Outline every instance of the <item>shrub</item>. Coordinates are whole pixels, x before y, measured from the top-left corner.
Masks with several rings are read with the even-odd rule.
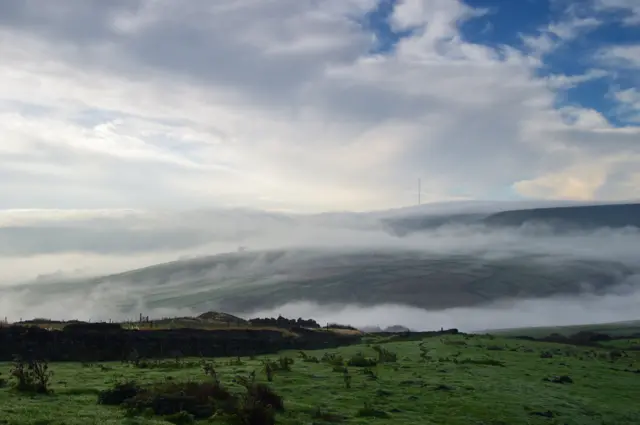
[[[147,360],[138,358],[130,363],[133,367],[144,369],[164,369],[173,370],[196,367],[198,364],[197,362],[185,361],[181,360],[177,358],[173,360],[162,360],[158,359],[154,360]]]
[[[234,359],[230,359],[227,363],[228,366],[244,366],[245,364],[239,356],[238,356]]]
[[[573,382],[572,378],[566,375],[561,375],[563,376],[554,376],[550,378],[544,378],[543,381],[560,384],[569,384],[573,383]]]
[[[348,360],[347,363],[348,366],[357,367],[373,367],[377,365],[377,361],[374,359],[365,357],[364,354],[359,352],[357,353]]]
[[[122,383],[116,383],[114,388],[102,391],[98,395],[98,404],[109,405],[122,405],[125,401],[134,397],[141,391],[140,387],[133,381],[127,381]]]
[[[192,415],[182,410],[181,412],[174,414],[166,416],[163,419],[168,422],[172,423],[176,425],[189,425],[195,423],[195,417]]]
[[[277,411],[284,411],[284,405],[283,398],[272,390],[269,386],[263,383],[255,383],[252,378],[244,381],[243,385],[247,391],[247,395],[256,401],[266,406],[269,406]]]
[[[373,370],[369,368],[366,368],[362,370],[362,373],[368,378],[372,380],[377,380],[377,376]]]
[[[260,403],[251,397],[245,397],[231,417],[230,423],[236,425],[275,425],[275,414],[273,408]]]
[[[310,363],[319,363],[319,359],[317,357],[313,356],[311,356],[302,351],[299,352],[299,357],[301,358],[303,362]]]
[[[464,364],[483,365],[494,366],[505,367],[505,363],[502,361],[497,360],[493,359],[463,359],[461,360],[457,360],[458,365],[459,364]]]
[[[255,375],[250,375],[250,377],[239,377],[235,380],[245,388],[246,392],[237,402],[232,418],[232,423],[240,425],[271,425],[275,424],[275,411],[284,411],[284,405],[282,397],[275,393],[268,385],[255,382]]]
[[[333,366],[332,371],[338,373],[344,373],[348,372],[348,369],[344,366]]]
[[[322,358],[321,361],[329,364],[333,366],[344,366],[344,358],[340,355],[338,355],[334,353],[325,353]]]
[[[349,376],[348,370],[345,368],[343,376],[343,380],[345,385],[345,388],[349,389],[351,388],[351,384],[352,378],[350,374]]]
[[[263,362],[263,369],[267,378],[268,381],[271,382],[273,381],[273,377],[275,370],[275,362],[274,362],[267,360]]]
[[[492,351],[503,351],[504,349],[504,347],[496,345],[490,345],[486,347],[487,350]]]
[[[207,375],[212,378],[214,382],[219,383],[219,379],[215,367],[215,363],[213,362],[207,362],[203,361],[202,364],[202,368],[206,375]]]
[[[245,388],[245,393],[238,395],[233,394],[217,382],[179,382],[167,381],[144,387],[138,387],[134,382],[117,383],[113,389],[102,391],[97,400],[101,404],[120,405],[128,410],[128,416],[141,414],[162,416],[165,421],[180,425],[192,424],[197,420],[219,415],[225,415],[225,423],[240,425],[275,425],[275,412],[284,412],[284,403],[282,397],[275,393],[268,385],[255,382],[255,372],[245,377],[237,377],[235,381]]]
[[[376,351],[378,355],[378,363],[393,363],[397,361],[397,354],[394,353],[380,346],[376,346],[378,345],[372,347],[374,351]]]
[[[328,323],[326,326],[327,329],[335,329],[348,330],[352,330],[357,331],[357,328],[354,327],[350,325],[347,325],[335,323]]]
[[[16,378],[15,389],[22,392],[33,392],[42,394],[46,394],[52,392],[49,388],[50,381],[53,374],[49,369],[47,361],[35,359],[27,360],[17,356],[13,363],[11,371],[11,375]]]
[[[364,403],[364,406],[357,411],[356,416],[359,417],[382,418],[388,418],[391,416],[387,412],[373,408],[373,406],[369,403]]]
[[[277,365],[277,370],[284,371],[291,371],[291,367],[294,363],[294,359],[290,357],[285,356],[281,356],[278,360]]]
[[[343,422],[346,418],[343,416],[338,414],[332,413],[318,406],[315,411],[313,411],[311,416],[315,419],[317,419],[323,422],[330,422],[334,423]]]
[[[154,414],[163,416],[178,414],[185,411],[197,419],[207,418],[214,414],[217,408],[224,408],[234,400],[234,396],[222,386],[214,382],[164,382],[138,391],[136,395],[124,401],[123,405],[133,411],[141,412],[150,409]]]

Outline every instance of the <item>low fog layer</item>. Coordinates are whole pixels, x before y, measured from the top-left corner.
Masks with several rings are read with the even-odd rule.
[[[400,325],[415,331],[424,331],[455,328],[465,332],[481,331],[495,329],[543,326],[562,326],[635,320],[639,318],[637,307],[640,302],[640,287],[631,288],[624,285],[603,296],[585,295],[566,297],[505,301],[474,308],[454,308],[436,311],[431,311],[399,305],[381,305],[373,307],[364,307],[356,305],[344,305],[324,306],[313,303],[297,303],[287,304],[274,309],[253,312],[246,317],[276,317],[280,315],[287,317],[311,317],[323,324],[328,323],[350,324],[359,328],[376,327],[385,328],[396,325]]]
[[[559,235],[546,226],[528,225],[516,228],[495,228],[476,223],[453,222],[399,236],[386,226],[386,219],[419,215],[476,214],[480,216],[507,209],[505,205],[470,202],[364,214],[347,213],[299,216],[251,211],[214,211],[154,214],[134,211],[110,212],[16,212],[0,214],[0,264],[3,268],[3,285],[0,289],[0,314],[13,320],[36,317],[97,320],[135,318],[140,312],[154,317],[197,314],[211,309],[248,316],[278,314],[365,326],[403,325],[418,330],[452,326],[467,330],[518,326],[566,324],[636,319],[640,284],[639,233],[637,229],[600,229]],[[120,272],[175,260],[179,261],[125,273]]]

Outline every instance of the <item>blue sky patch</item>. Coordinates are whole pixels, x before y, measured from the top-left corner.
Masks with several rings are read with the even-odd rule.
[[[619,106],[612,93],[613,89],[637,87],[640,82],[637,70],[613,69],[601,60],[601,53],[612,46],[629,45],[640,43],[640,25],[629,25],[623,21],[628,16],[621,10],[595,11],[587,0],[578,4],[570,1],[550,0],[464,0],[467,5],[473,8],[487,10],[485,14],[460,23],[461,35],[465,41],[492,47],[499,53],[502,46],[510,46],[525,52],[531,51],[523,39],[528,36],[536,37],[546,31],[550,24],[562,25],[577,19],[597,19],[601,23],[581,30],[576,37],[562,40],[550,34],[559,43],[542,57],[543,63],[536,73],[541,77],[556,75],[579,76],[595,71],[607,71],[608,75],[584,81],[567,89],[560,89],[558,93],[558,106],[576,106],[598,110],[615,126],[628,125],[623,116],[618,116]],[[361,24],[375,34],[377,42],[372,54],[389,54],[401,39],[411,35],[412,31],[395,32],[388,23],[395,6],[400,0],[382,0],[376,9],[365,16]]]

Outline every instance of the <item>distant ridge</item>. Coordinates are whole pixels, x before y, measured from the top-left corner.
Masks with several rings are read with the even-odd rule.
[[[570,230],[577,229],[612,228],[635,227],[640,228],[640,203],[618,204],[540,208],[521,210],[514,210],[499,212],[486,217],[483,221],[486,225],[503,226],[520,226],[526,223],[541,223]]]

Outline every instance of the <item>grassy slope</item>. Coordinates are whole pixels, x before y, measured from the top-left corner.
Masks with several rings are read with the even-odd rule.
[[[640,368],[640,358],[636,357],[612,363],[604,359],[587,356],[588,349],[551,344],[483,337],[449,336],[427,339],[423,342],[433,360],[423,363],[420,358],[420,341],[386,343],[384,347],[398,353],[398,363],[376,366],[377,382],[368,378],[357,368],[349,368],[352,379],[352,389],[345,389],[342,374],[331,371],[331,366],[323,363],[305,363],[297,358],[292,371],[277,374],[272,385],[285,399],[287,412],[277,418],[280,424],[301,424],[324,423],[312,414],[319,407],[345,417],[345,423],[358,424],[380,423],[393,424],[512,424],[516,423],[543,424],[640,424],[640,413],[636,404],[640,396],[640,375],[623,370]],[[175,380],[204,379],[204,373],[198,368],[174,370],[138,369],[113,363],[105,365],[112,369],[105,371],[97,367],[82,367],[77,364],[52,364],[54,394],[50,396],[36,396],[20,395],[7,388],[0,389],[0,424],[31,425],[94,424],[153,424],[167,423],[158,418],[126,418],[121,409],[96,405],[96,391],[110,386],[114,379],[130,378],[143,382],[160,381],[170,376]],[[259,369],[260,359],[252,360],[244,359],[241,366],[225,364],[226,359],[216,359],[222,380],[230,384],[235,375]],[[357,410],[370,401],[375,408],[389,412],[388,419],[357,417]],[[457,364],[445,359],[459,353],[459,359],[496,359],[504,362],[505,367],[476,364]],[[359,351],[374,357],[373,349],[365,345],[332,350],[347,357]],[[574,384],[556,384],[544,382],[544,378],[553,375],[571,375]],[[557,352],[552,359],[540,358],[540,350],[553,350]],[[531,414],[550,410],[556,415],[553,419]],[[1,375],[7,378],[10,364],[0,364]],[[308,353],[321,357],[322,351]]]
[[[584,331],[596,332],[606,334],[613,336],[619,336],[631,335],[636,333],[640,333],[640,321],[629,321],[627,322],[617,322],[598,324],[592,324],[568,326],[550,327],[536,327],[489,330],[493,334],[498,334],[502,336],[529,336],[537,338],[546,336],[555,333],[567,336]]]

